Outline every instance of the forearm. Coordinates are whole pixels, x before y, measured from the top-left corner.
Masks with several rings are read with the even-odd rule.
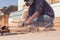
[[[28,15],[28,11],[25,11],[22,16],[21,20],[24,21],[26,20]]]
[[[31,22],[33,19],[39,16],[39,14],[40,13],[36,12],[27,20]]]

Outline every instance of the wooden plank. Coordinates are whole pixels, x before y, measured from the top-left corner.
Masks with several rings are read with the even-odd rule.
[[[54,22],[56,22],[60,23],[60,17],[56,17],[54,20]]]

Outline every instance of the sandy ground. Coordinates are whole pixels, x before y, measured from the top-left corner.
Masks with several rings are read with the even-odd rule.
[[[41,32],[37,32],[25,34],[20,34],[14,35],[4,36],[0,36],[0,40],[60,40],[60,31],[47,31],[49,32],[39,31]]]

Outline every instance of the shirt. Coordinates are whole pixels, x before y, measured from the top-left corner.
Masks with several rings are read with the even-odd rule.
[[[48,15],[53,18],[55,17],[54,14],[54,12],[51,6],[44,0],[34,0],[34,3],[31,5],[30,5],[28,13],[29,15],[27,16],[31,16],[37,11],[39,13],[39,17],[40,16],[45,14]]]

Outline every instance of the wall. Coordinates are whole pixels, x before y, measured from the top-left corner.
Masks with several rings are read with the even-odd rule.
[[[60,3],[55,3],[57,4],[53,4],[51,5],[55,13],[55,17],[60,17]]]
[[[18,10],[22,10],[22,7],[24,3],[24,0],[18,0]]]

